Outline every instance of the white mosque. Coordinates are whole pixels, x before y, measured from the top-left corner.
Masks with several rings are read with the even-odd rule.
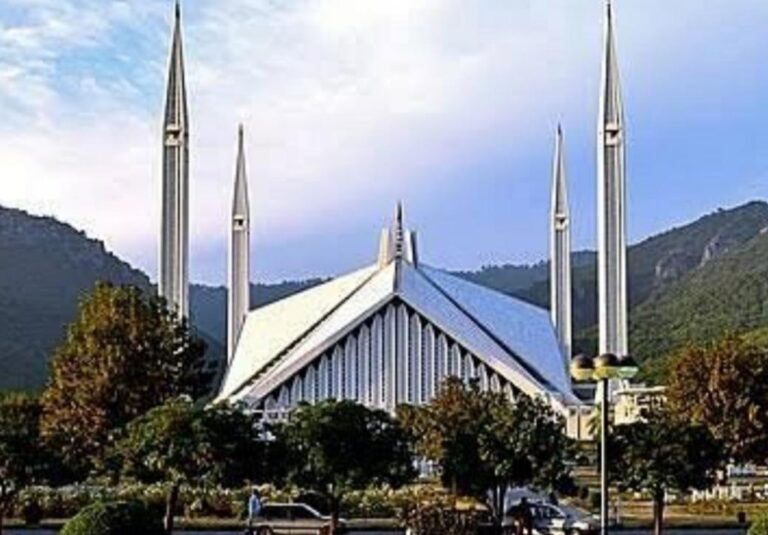
[[[446,376],[478,380],[481,388],[505,393],[512,401],[520,394],[545,398],[555,410],[569,418],[569,433],[580,435],[586,406],[574,393],[568,371],[571,357],[571,306],[570,223],[562,132],[558,126],[553,164],[550,244],[551,310],[547,311],[421,262],[416,233],[406,228],[400,204],[391,227],[382,231],[374,263],[261,308],[251,309],[249,291],[250,221],[243,130],[241,125],[232,205],[228,276],[227,361],[218,399],[243,403],[266,414],[283,414],[302,401],[310,403],[331,398],[356,400],[368,406],[393,410],[399,403],[428,403]],[[624,125],[610,1],[606,7],[597,139],[599,322],[601,352],[627,355],[627,335]],[[159,291],[184,316],[188,310],[188,165],[189,123],[185,87],[180,12],[177,3],[171,48],[163,142],[163,197]]]

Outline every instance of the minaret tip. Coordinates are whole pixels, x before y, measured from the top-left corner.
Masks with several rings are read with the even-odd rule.
[[[398,201],[396,209],[395,219],[393,231],[393,249],[396,258],[402,257],[404,250],[404,239],[403,210],[403,205],[402,201]]]
[[[181,16],[181,9],[179,0],[175,0],[175,4],[174,8],[175,16],[176,21],[179,21]]]

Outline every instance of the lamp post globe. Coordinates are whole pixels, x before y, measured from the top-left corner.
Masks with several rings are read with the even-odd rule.
[[[570,372],[573,379],[580,382],[590,381],[593,380],[595,368],[593,359],[587,355],[581,354],[573,358],[570,365]]]
[[[629,380],[635,377],[639,370],[639,366],[637,362],[633,357],[627,355],[619,359],[619,364],[618,378]]]
[[[609,353],[600,354],[594,361],[595,374],[596,379],[610,379],[618,377],[619,369],[619,359],[615,354]]]

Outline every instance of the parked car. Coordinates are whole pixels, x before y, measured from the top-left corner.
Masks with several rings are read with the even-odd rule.
[[[310,506],[302,503],[269,503],[264,505],[259,516],[255,520],[252,527],[252,534],[257,535],[324,535],[330,532],[331,519],[327,516],[322,515]],[[340,521],[341,527],[343,527],[343,521]]]
[[[599,531],[599,521],[593,516],[588,513],[572,507],[556,505],[540,502],[529,503],[533,517],[533,528],[536,533],[558,535],[596,535]],[[514,520],[508,510],[502,523],[505,533],[514,533]]]

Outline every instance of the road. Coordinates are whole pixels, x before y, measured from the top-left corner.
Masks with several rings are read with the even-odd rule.
[[[664,529],[664,535],[744,535],[746,530],[740,529],[702,529],[698,530],[694,529]],[[8,535],[56,535],[56,532],[52,530],[17,530],[12,529],[3,531]],[[193,531],[180,531],[178,535],[242,535],[242,531],[235,531],[217,532],[205,531],[201,532]],[[399,535],[403,532],[391,531],[384,531],[380,532],[368,531],[360,531],[358,532],[349,532],[349,535]],[[623,535],[648,535],[653,532],[650,530],[618,530],[614,532]]]

